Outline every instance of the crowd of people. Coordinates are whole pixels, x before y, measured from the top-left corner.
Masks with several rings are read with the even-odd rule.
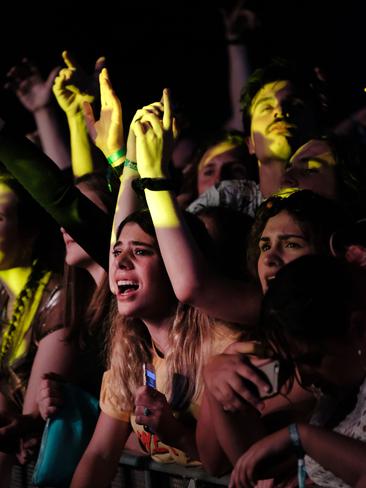
[[[71,479],[71,488],[106,487],[113,481],[122,452],[126,447],[161,462],[201,467],[218,477],[231,472],[230,487],[283,486],[366,487],[366,225],[364,149],[353,133],[340,135],[332,120],[324,83],[318,72],[279,58],[254,71],[245,82],[241,94],[242,131],[233,126],[191,142],[174,109],[169,90],[164,88],[160,99],[137,110],[127,131],[123,128],[122,105],[112,85],[104,58],[97,59],[93,75],[89,77],[67,51],[63,53],[64,67],[43,80],[37,68],[25,59],[8,73],[9,82],[23,106],[33,114],[39,139],[31,141],[17,131],[10,121],[0,121],[0,487],[10,487],[13,465],[36,459],[45,421],[58,415],[66,403],[61,382],[70,382],[99,398],[100,414],[95,431]],[[51,105],[52,96],[66,115],[69,134],[68,143]],[[156,373],[156,388],[144,384],[144,372],[147,365]]]

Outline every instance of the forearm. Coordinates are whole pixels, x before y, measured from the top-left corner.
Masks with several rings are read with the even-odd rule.
[[[42,151],[24,137],[16,135],[5,126],[0,132],[0,159],[7,168],[41,206],[76,240],[104,269],[108,270],[109,246],[109,240],[111,225],[111,218],[69,182],[65,180],[61,171]]]
[[[115,475],[118,465],[115,459],[103,458],[98,456],[88,455],[84,455],[75,472],[71,483],[70,488],[101,488],[108,487]]]
[[[33,113],[37,127],[43,150],[57,165],[61,169],[67,169],[70,165],[70,155],[65,139],[53,108],[50,104],[39,109]]]
[[[207,259],[198,247],[185,221],[173,194],[167,191],[155,191],[145,190],[145,195],[155,227],[162,257],[175,293],[179,301],[189,304],[200,309],[209,315],[228,321],[251,325],[255,323],[259,314],[261,296],[255,285],[242,281],[227,278],[216,270],[214,264]]]
[[[362,479],[366,477],[366,443],[361,441],[344,436],[333,431],[329,431],[323,428],[316,427],[308,424],[299,424],[298,428],[301,441],[304,451],[324,468],[328,470],[351,486],[361,486]]]
[[[173,424],[169,434],[169,438],[164,438],[163,435],[161,440],[165,443],[182,451],[193,460],[199,460],[199,454],[198,449],[196,443],[196,426],[190,426],[184,425],[177,420],[175,427]]]
[[[206,391],[203,396],[202,402],[197,423],[196,434],[196,441],[200,459],[206,471],[213,475],[217,476],[223,474],[231,469],[231,465],[217,438],[216,425],[211,410],[210,404],[207,397]]]
[[[229,91],[231,106],[231,117],[225,125],[229,128],[232,129],[242,130],[242,114],[240,106],[240,102],[241,90],[245,85],[250,74],[250,69],[249,65],[247,49],[244,44],[228,44],[229,81]]]
[[[68,116],[68,123],[70,132],[71,154],[71,160],[74,177],[79,177],[94,171],[94,166],[90,143],[82,111],[72,116]]]
[[[175,292],[179,300],[183,302],[188,302],[194,305],[195,293],[200,286],[201,278],[201,270],[205,265],[205,259],[198,250],[189,230],[184,221],[175,199],[171,192],[165,191],[155,191],[145,190],[145,194],[150,212],[156,231],[160,249],[163,257],[164,262]]]
[[[212,395],[208,393],[208,398],[210,407],[212,423],[214,424],[218,441],[230,462],[233,467],[241,455],[253,444],[260,439],[264,437],[267,433],[259,412],[249,405],[243,405],[240,411],[234,412],[224,411],[220,403]]]
[[[132,182],[139,177],[139,173],[126,165],[123,170],[120,181],[121,181],[114,217],[112,234],[111,239],[111,245],[113,246],[116,240],[116,234],[119,224],[129,215],[141,207],[141,203],[132,187]]]

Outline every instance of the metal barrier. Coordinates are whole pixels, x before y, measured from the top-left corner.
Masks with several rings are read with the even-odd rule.
[[[199,467],[187,467],[172,463],[161,463],[153,461],[149,456],[126,450],[122,454],[116,476],[112,483],[111,488],[208,488],[227,487],[229,482],[230,475],[218,478],[211,476]],[[34,462],[25,466],[14,466],[11,488],[32,488],[31,480],[34,467]]]

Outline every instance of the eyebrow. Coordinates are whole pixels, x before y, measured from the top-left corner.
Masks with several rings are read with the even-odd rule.
[[[286,240],[290,238],[298,238],[304,240],[306,240],[305,236],[301,235],[293,234],[283,234],[279,236],[280,241],[281,240]],[[268,242],[269,240],[270,242],[270,237],[268,237],[264,236],[260,238],[259,242],[264,241]]]
[[[266,102],[273,101],[275,100],[275,97],[273,96],[266,96],[262,98],[260,98],[255,102],[254,103],[252,107],[252,111],[259,105]]]
[[[309,162],[309,160],[315,161],[323,165],[329,166],[330,165],[329,162],[324,159],[317,156],[303,156],[305,157],[301,157],[299,160],[295,161],[295,165],[297,163],[305,163]],[[293,161],[292,163],[290,159],[290,165],[293,165]]]
[[[155,246],[141,241],[140,241],[135,240],[131,241],[131,244],[135,246],[142,246],[147,247],[153,249],[155,249]],[[113,248],[123,245],[122,241],[118,240],[114,245]]]

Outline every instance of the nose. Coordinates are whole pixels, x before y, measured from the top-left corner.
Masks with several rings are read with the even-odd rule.
[[[127,250],[122,251],[120,255],[116,257],[117,267],[120,269],[132,269],[133,267],[133,263],[130,254],[129,250],[125,249]]]
[[[289,167],[284,174],[282,178],[281,187],[285,187],[294,188],[299,186],[299,182],[297,176],[296,177],[296,172],[293,167]]]
[[[278,249],[275,247],[273,247],[265,253],[264,262],[265,266],[272,268],[277,268],[277,269],[281,268],[284,264],[283,260]]]

